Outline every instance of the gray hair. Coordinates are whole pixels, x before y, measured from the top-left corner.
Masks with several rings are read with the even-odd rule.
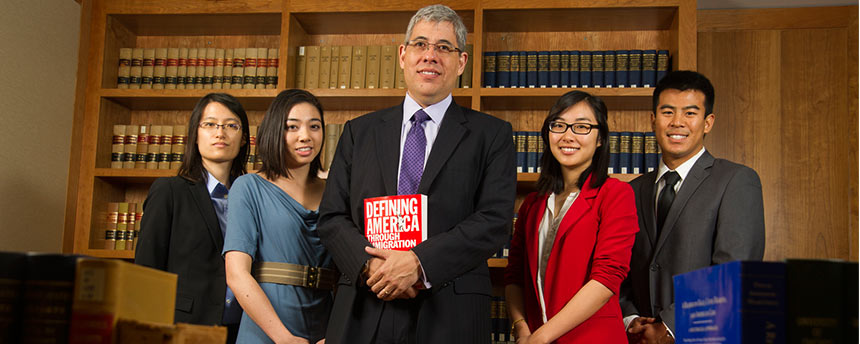
[[[407,29],[404,44],[408,44],[415,24],[422,20],[435,23],[444,22],[449,22],[453,25],[456,37],[458,47],[461,51],[465,49],[467,30],[460,16],[452,9],[444,5],[437,4],[424,7],[419,10],[414,14],[409,23]]]

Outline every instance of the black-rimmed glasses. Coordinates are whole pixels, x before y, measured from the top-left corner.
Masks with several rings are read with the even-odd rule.
[[[599,124],[581,123],[575,123],[569,124],[562,121],[551,121],[548,127],[549,131],[554,133],[563,134],[570,128],[573,133],[579,135],[587,135],[595,128],[599,128]]]

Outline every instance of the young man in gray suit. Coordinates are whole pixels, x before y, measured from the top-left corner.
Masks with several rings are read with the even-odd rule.
[[[628,277],[621,287],[620,300],[630,343],[674,343],[674,306],[672,276],[709,266],[736,260],[761,260],[763,256],[765,232],[761,183],[757,173],[751,168],[714,157],[705,150],[703,143],[704,136],[713,128],[715,117],[713,112],[714,90],[709,80],[701,74],[690,71],[675,71],[668,74],[658,83],[653,95],[652,127],[662,151],[662,158],[658,169],[637,178],[631,182],[635,192],[640,229],[636,236]]]

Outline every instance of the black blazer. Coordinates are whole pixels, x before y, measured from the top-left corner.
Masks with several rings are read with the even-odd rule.
[[[195,183],[177,176],[157,179],[150,188],[147,198],[144,204],[140,235],[135,254],[135,263],[178,274],[175,318],[176,322],[210,325],[221,323],[225,300],[226,286],[224,261],[221,255],[224,240],[214,207],[211,201],[205,182]]]
[[[510,124],[497,118],[462,107],[452,103],[446,113],[427,161],[418,192],[428,195],[428,240],[413,249],[421,263],[427,279],[432,285],[431,290],[423,292],[414,302],[421,304],[416,329],[418,343],[472,343],[489,342],[489,297],[492,289],[486,260],[508,242],[516,190],[515,155]],[[362,266],[370,257],[363,248],[370,245],[363,235],[363,202],[365,198],[396,194],[403,104],[365,115],[346,123],[335,154],[321,206],[319,230],[323,242],[342,273],[326,337],[327,343],[369,343],[380,317],[383,304],[367,288],[359,276]]]
[[[706,151],[695,163],[680,188],[666,218],[660,237],[656,237],[656,171],[640,176],[631,182],[635,193],[640,230],[636,235],[629,273],[621,288],[620,301],[624,317],[634,314],[660,318],[670,329],[675,330],[674,311],[673,276],[701,268],[736,260],[762,260],[765,242],[765,231],[761,182],[756,172],[748,167],[722,159],[716,159]]]

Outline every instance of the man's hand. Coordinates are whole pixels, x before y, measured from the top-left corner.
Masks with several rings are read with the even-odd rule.
[[[674,344],[674,338],[670,335],[666,326],[655,318],[649,317],[638,317],[631,322],[627,332],[628,338],[628,342],[632,344]]]
[[[413,286],[418,281],[419,273],[419,260],[413,251],[403,251],[385,250],[374,248],[369,246],[364,249],[368,254],[372,255],[368,269],[368,273],[369,277],[366,283],[379,299],[386,301],[390,301],[396,298],[403,298],[403,296],[410,298],[418,294]],[[381,265],[374,267],[376,261],[382,261]]]

